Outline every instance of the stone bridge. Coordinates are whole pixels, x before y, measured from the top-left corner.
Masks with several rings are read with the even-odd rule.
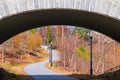
[[[1,35],[0,43],[1,43],[13,36],[19,33],[32,28],[49,25],[69,25],[80,26],[91,29],[95,30],[104,34],[120,42],[120,0],[0,0],[0,37]]]

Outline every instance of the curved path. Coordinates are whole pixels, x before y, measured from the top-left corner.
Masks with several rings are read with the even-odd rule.
[[[59,74],[55,72],[54,72],[46,67],[45,64],[49,62],[49,58],[48,60],[46,60],[42,62],[32,64],[28,65],[24,68],[24,70],[27,74],[31,76],[36,80],[78,80],[78,79],[71,77]],[[58,58],[57,51],[56,50],[52,50],[53,56],[53,61],[57,60]],[[41,46],[46,49],[48,48],[45,46]]]

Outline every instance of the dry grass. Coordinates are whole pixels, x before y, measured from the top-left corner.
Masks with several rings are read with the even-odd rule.
[[[91,76],[88,74],[83,74],[77,73],[64,69],[63,66],[56,66],[56,64],[59,64],[59,61],[55,61],[54,60],[53,65],[51,68],[50,63],[47,63],[46,66],[47,67],[55,72],[65,75],[71,76],[77,78],[81,80],[120,80],[120,70],[112,72],[112,73],[103,74],[99,75],[95,75]]]
[[[66,70],[63,66],[59,66],[59,61],[55,61],[54,60],[53,65],[51,68],[50,63],[47,63],[46,66],[47,67],[55,72],[66,75],[68,75],[77,74],[75,72],[71,71],[66,68]],[[57,66],[56,67],[56,65],[57,65]],[[77,73],[78,75],[78,72]]]
[[[23,61],[22,59],[21,63],[16,63],[18,62],[14,63],[8,63],[10,62],[4,63],[0,63],[0,67],[9,72],[10,73],[17,75],[27,75],[24,71],[24,67],[29,64],[37,62],[40,62],[45,60],[48,59],[48,52],[44,49],[41,48],[41,52],[39,53],[34,53],[36,56],[24,54],[23,57]],[[29,80],[27,79],[32,80],[34,80],[29,76],[30,77],[26,76],[21,76],[23,77],[19,80]],[[15,61],[17,61],[16,59]]]

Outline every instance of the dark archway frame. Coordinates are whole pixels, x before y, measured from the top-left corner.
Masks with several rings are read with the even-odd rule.
[[[115,18],[113,18],[109,16],[92,12],[82,10],[66,9],[38,9],[40,10],[35,10],[27,11],[19,13],[9,16],[5,17],[0,20],[0,43],[1,43],[7,40],[13,36],[17,34],[27,30],[30,29],[42,26],[53,25],[69,25],[80,26],[94,30],[102,33],[110,37],[119,42],[120,42],[120,20]]]

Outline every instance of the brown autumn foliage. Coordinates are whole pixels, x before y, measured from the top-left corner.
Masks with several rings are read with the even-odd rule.
[[[33,33],[28,33],[27,35],[25,31],[24,33],[21,33],[15,36],[8,40],[9,41],[4,42],[4,46],[2,43],[0,51],[1,52],[0,57],[1,57],[0,59],[2,62],[2,58],[4,62],[11,63],[22,63],[24,59],[30,58],[29,57],[25,55],[28,55],[29,52],[34,53],[32,54],[37,53],[33,50],[38,49],[38,51],[41,51],[37,48],[41,48],[40,47],[42,43],[42,39],[41,35],[37,32]],[[3,53],[4,55],[1,54]],[[4,50],[4,54],[3,52]],[[3,55],[3,59],[2,57]]]
[[[29,35],[27,37],[27,42],[26,40],[27,48],[30,50],[32,50],[38,47],[40,47],[40,46],[42,43],[42,39],[39,33],[37,32],[36,31],[33,35],[33,33],[29,33]]]
[[[56,44],[58,46],[56,46],[59,53],[59,57],[60,57],[59,61],[56,61],[52,63],[55,65],[57,64],[57,66],[53,66],[52,69],[54,71],[59,72],[63,74],[76,74],[71,76],[76,76],[81,80],[98,80],[96,79],[105,80],[110,80],[108,79],[114,80],[118,80],[119,78],[120,61],[120,45],[119,43],[104,35],[99,33],[93,33],[93,71],[94,75],[96,75],[102,74],[102,76],[100,75],[100,77],[94,76],[96,77],[92,79],[91,76],[88,75],[90,72],[88,71],[90,71],[89,67],[90,63],[90,59],[88,58],[89,59],[84,58],[86,55],[78,56],[77,54],[76,48],[78,49],[82,47],[84,51],[85,49],[88,53],[87,54],[87,57],[90,57],[90,45],[89,38],[87,39],[82,38],[81,35],[78,34],[72,30],[68,28],[68,31],[66,31],[62,32],[62,27],[60,26],[56,27],[51,27],[52,29],[52,36],[56,36],[51,38],[53,39],[52,40],[54,45]],[[102,73],[110,72],[112,71],[117,71],[114,73],[110,73],[110,75],[106,74],[104,74]],[[62,37],[63,33],[65,35]],[[74,32],[73,33],[73,34],[70,33]],[[83,75],[86,74],[88,74],[87,75]],[[115,73],[118,72],[117,74]],[[61,35],[58,35],[59,34]]]
[[[82,57],[85,57],[86,55],[78,56],[77,54],[77,50],[75,50],[81,47],[81,45],[84,49],[82,50],[86,50],[89,53],[89,48],[90,44],[89,40],[86,40],[82,38],[81,37],[77,32],[74,32],[74,34],[70,34],[73,32],[72,29],[66,28],[64,28],[64,32],[62,32],[62,27],[60,26],[58,27],[50,27],[54,30],[51,30],[52,34],[52,36],[53,44],[55,45],[59,52],[60,60],[61,63],[60,66],[65,68],[66,70],[74,72],[78,72],[82,74],[89,74],[89,64],[90,60]],[[101,74],[115,67],[120,65],[120,52],[119,47],[120,49],[120,44],[113,40],[102,34],[96,33],[94,33],[93,36],[93,71],[95,75]],[[38,48],[42,43],[42,39],[46,40],[45,39],[46,30],[45,26],[43,30],[41,27],[42,30],[38,32],[34,33],[29,33],[28,35],[25,33],[21,33],[21,34],[14,37],[12,39],[8,40],[4,46],[5,50],[4,62],[20,62],[25,59],[29,58],[29,56],[27,54],[29,51],[30,55],[35,52],[33,51]],[[0,59],[2,59],[2,54],[0,54]],[[0,51],[2,52],[3,47]],[[65,34],[64,35],[64,36],[61,35]],[[12,59],[12,60],[10,59],[11,57]],[[89,54],[88,55],[86,56],[89,56]],[[42,31],[42,33],[40,32]],[[21,54],[22,52],[22,56]],[[42,38],[41,36],[42,35]]]
[[[87,40],[83,38],[75,31],[64,26],[65,27],[63,31],[62,30],[62,26],[59,25],[58,27],[51,27],[53,46],[55,46],[59,53],[61,64],[60,66],[62,66],[70,71],[75,72],[80,72],[82,74],[89,74],[89,62],[90,62],[89,58],[84,58],[87,57],[91,57],[89,56],[90,48],[90,44],[89,39]],[[116,42],[110,38],[102,34],[98,33],[94,32],[96,33],[93,33],[93,71],[95,75],[101,74],[114,67],[120,65],[120,60],[119,58],[120,54],[119,54],[120,52],[119,47],[120,49],[120,44]],[[75,50],[79,48],[82,47],[88,52],[87,55],[77,56],[77,51]],[[45,38],[45,37],[46,36],[42,37]],[[45,35],[45,32],[44,33]]]

